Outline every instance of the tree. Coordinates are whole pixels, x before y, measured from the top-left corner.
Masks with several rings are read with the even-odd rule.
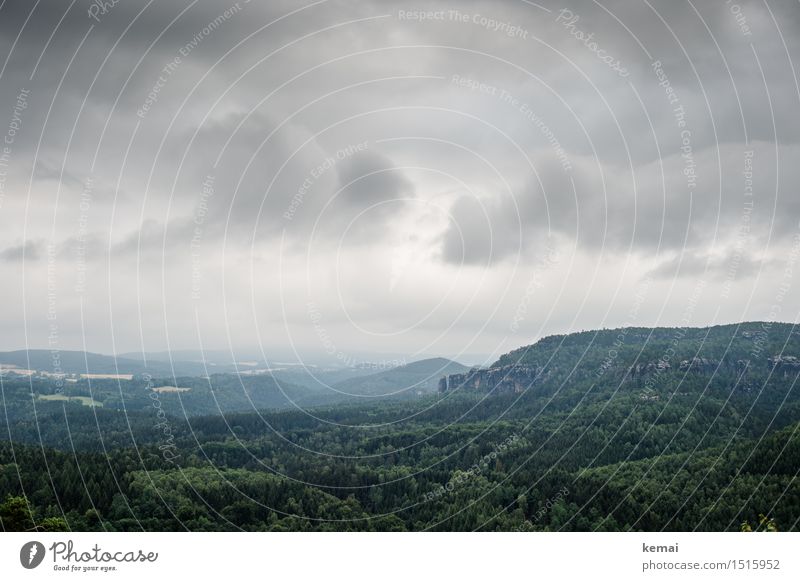
[[[42,520],[36,528],[39,532],[66,532],[70,530],[68,524],[63,518],[57,517],[49,517]]]
[[[778,532],[777,524],[774,519],[770,518],[763,514],[759,514],[759,524],[755,529],[750,525],[749,521],[742,521],[740,528],[740,532],[752,532],[756,531],[761,532]]]
[[[0,522],[5,531],[22,532],[32,530],[34,526],[32,515],[27,501],[24,497],[16,496],[8,496],[5,501],[0,506]]]

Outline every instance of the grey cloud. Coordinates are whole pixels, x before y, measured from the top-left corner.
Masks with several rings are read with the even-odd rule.
[[[7,262],[36,261],[41,258],[44,247],[44,242],[30,240],[23,243],[3,249],[0,253],[0,260]]]
[[[366,151],[350,156],[337,165],[337,171],[339,194],[332,200],[328,210],[322,216],[334,234],[343,234],[342,227],[347,228],[350,239],[356,241],[378,237],[385,233],[385,228],[388,222],[405,208],[410,199],[414,197],[414,186],[404,175],[401,169],[395,168],[391,160],[378,153]]]
[[[799,50],[800,13],[795,2],[738,1],[753,33],[745,36],[725,3],[693,3],[682,3],[573,0],[541,10],[522,0],[437,2],[429,8],[483,15],[527,30],[530,38],[515,38],[473,22],[401,20],[397,11],[417,8],[395,0],[356,3],[334,0],[301,11],[258,33],[259,28],[303,5],[288,1],[247,3],[207,35],[202,31],[233,3],[200,0],[170,24],[192,2],[154,2],[139,16],[146,0],[120,1],[96,22],[88,18],[83,0],[64,16],[68,3],[7,0],[0,9],[0,53],[10,56],[0,84],[0,138],[5,134],[20,87],[32,91],[14,144],[0,220],[2,260],[41,257],[41,244],[20,245],[22,220],[27,218],[25,239],[48,239],[56,216],[55,243],[74,248],[79,227],[85,227],[86,258],[105,280],[104,264],[127,284],[139,273],[154,279],[165,262],[177,272],[191,264],[189,248],[199,217],[204,256],[225,253],[226,265],[248,266],[254,255],[265,261],[257,283],[271,289],[280,251],[289,296],[305,296],[306,251],[326,282],[336,277],[325,269],[338,260],[360,267],[365,251],[380,269],[391,255],[397,283],[385,297],[407,287],[424,290],[434,271],[447,280],[459,264],[498,278],[517,262],[530,265],[546,236],[573,243],[586,261],[649,261],[653,276],[690,278],[707,267],[713,279],[723,281],[742,227],[749,231],[735,281],[745,284],[758,266],[770,267],[799,226],[800,121],[793,65]],[[437,301],[414,295],[394,321],[377,297],[383,278],[366,291],[355,267],[354,279],[342,298],[357,303],[360,318],[384,321],[388,331]],[[672,107],[650,64],[659,59],[686,113],[698,186],[688,192],[681,132]],[[575,26],[626,66],[631,76],[620,78],[555,18],[563,6],[580,17]],[[495,294],[488,293],[453,334],[464,337],[493,311]],[[183,296],[166,282],[144,307],[158,313],[181,301]],[[742,172],[747,149],[755,150],[753,212],[746,210]],[[82,226],[76,203],[89,175],[96,183],[92,203]],[[145,115],[137,116],[164,69],[179,55],[182,63],[170,72]],[[317,171],[341,149],[364,141],[368,148]],[[497,88],[493,95],[452,83],[455,75]],[[247,291],[252,281],[246,268],[232,277]],[[203,180],[214,175],[214,195],[203,199]],[[571,167],[566,170],[554,151],[556,139]],[[565,305],[553,317],[563,322],[574,305]],[[252,37],[218,63],[220,57],[252,33]],[[786,48],[768,12],[774,11]]]
[[[718,281],[727,281],[730,285],[737,280],[745,279],[754,276],[760,271],[765,272],[778,266],[780,261],[773,259],[760,260],[748,251],[740,248],[727,248],[721,255],[679,254],[665,260],[645,276],[670,280],[679,277],[703,277]]]
[[[688,161],[679,155],[637,168],[633,174],[626,168],[598,164],[596,160],[574,157],[574,168],[568,174],[553,160],[539,165],[538,176],[516,198],[516,204],[503,194],[482,203],[467,197],[461,198],[451,207],[454,218],[442,241],[442,255],[446,262],[492,262],[535,246],[543,233],[555,234],[573,241],[587,252],[651,254],[683,250],[703,253],[713,245],[723,248],[745,231],[748,244],[763,247],[769,240],[786,240],[797,232],[800,201],[793,193],[800,176],[800,169],[788,160],[800,154],[800,148],[785,146],[776,158],[775,146],[768,143],[754,143],[749,146],[725,145],[717,149],[693,153],[698,175],[694,189],[685,173]],[[752,184],[748,194],[745,171],[748,158],[752,164]],[[722,266],[712,261],[712,269]],[[522,228],[522,236],[515,234]]]
[[[442,238],[441,257],[446,262],[454,264],[479,265],[488,265],[507,258],[519,255],[524,249],[520,232],[522,225],[519,215],[515,213],[512,205],[506,202],[487,199],[482,200],[466,195],[458,198],[451,208],[451,221]]]

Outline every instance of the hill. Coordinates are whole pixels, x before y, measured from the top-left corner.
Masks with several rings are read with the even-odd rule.
[[[206,368],[202,363],[177,360],[173,361],[149,360],[146,364],[140,360],[81,351],[31,349],[0,352],[0,365],[47,373],[84,374],[130,374],[134,375],[148,373],[157,377],[168,377],[174,375],[192,375],[203,376],[207,373]]]
[[[575,367],[613,369],[624,371],[629,367],[663,361],[673,369],[694,358],[703,358],[728,365],[741,361],[750,361],[754,364],[766,365],[768,357],[776,355],[797,355],[800,350],[800,331],[793,325],[784,323],[748,322],[746,323],[698,328],[652,328],[630,327],[551,336],[502,356],[493,366],[523,365],[571,368]]]
[[[333,384],[332,389],[347,395],[374,397],[389,397],[412,398],[427,394],[434,393],[441,376],[466,372],[469,368],[454,361],[443,358],[432,358],[415,362],[363,377],[352,378]]]
[[[32,398],[28,379],[3,380],[5,413],[0,415],[0,433],[14,443],[0,443],[0,500],[0,526],[14,530],[58,526],[78,531],[386,530],[493,531],[682,531],[797,530],[800,526],[800,489],[797,484],[800,448],[800,347],[793,325],[748,323],[699,329],[617,329],[549,337],[504,356],[488,369],[469,370],[445,360],[424,361],[373,375],[365,392],[407,384],[410,376],[429,378],[429,390],[443,370],[453,368],[440,395],[419,398],[347,398],[323,401],[322,394],[266,377],[225,375],[181,380],[176,385],[191,391],[153,390],[136,380],[79,382],[65,400]],[[50,379],[34,378],[34,392],[54,390]],[[31,507],[20,525],[19,506]],[[295,410],[284,393],[305,408]],[[91,407],[88,397],[104,405]]]
[[[800,372],[800,333],[790,324],[755,322],[702,328],[625,328],[551,336],[502,356],[489,368],[451,376],[440,383],[439,391],[465,390],[518,393],[533,386],[541,393],[567,393],[609,388],[622,393],[635,392],[641,397],[657,400],[677,393],[684,394],[710,389],[749,391],[758,390],[773,379],[791,377]]]

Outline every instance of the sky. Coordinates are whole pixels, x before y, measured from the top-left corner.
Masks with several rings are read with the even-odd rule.
[[[471,362],[487,360],[547,335],[624,326],[701,326],[751,320],[797,321],[800,310],[800,191],[800,87],[796,63],[800,53],[800,5],[794,0],[699,3],[680,0],[530,2],[526,0],[409,3],[393,1],[112,1],[0,0],[0,300],[3,306],[1,348],[83,349],[102,353],[213,349],[251,356],[356,362],[444,355]]]

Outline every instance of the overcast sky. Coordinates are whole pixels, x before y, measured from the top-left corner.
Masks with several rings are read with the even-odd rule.
[[[800,310],[800,93],[796,65],[800,56],[800,4],[795,0],[752,2],[625,1],[538,3],[522,0],[471,2],[240,2],[120,0],[113,2],[0,0],[0,246],[2,349],[53,348],[114,352],[198,348],[264,352],[268,358],[326,355],[345,360],[369,357],[485,354],[490,358],[549,334],[604,327],[705,325],[750,320],[796,321]]]

